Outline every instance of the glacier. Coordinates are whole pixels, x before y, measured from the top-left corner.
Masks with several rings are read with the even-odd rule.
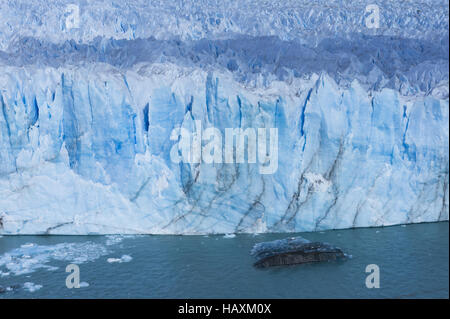
[[[215,234],[312,231],[449,220],[449,80],[448,1],[408,2],[372,1],[341,2],[313,1],[259,2],[205,1],[80,1],[80,28],[68,30],[64,26],[66,6],[74,1],[62,0],[52,1],[3,1],[0,5],[0,129],[0,234]],[[278,128],[278,168],[274,174],[260,174],[258,165],[250,163],[174,163],[169,156],[174,143],[170,138],[174,128],[193,129],[197,120],[206,128]],[[379,29],[368,29],[364,24],[365,8],[368,3],[378,3],[382,17]]]

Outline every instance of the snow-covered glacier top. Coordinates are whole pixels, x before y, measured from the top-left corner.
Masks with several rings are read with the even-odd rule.
[[[19,66],[34,64],[55,67],[100,62],[123,68],[132,68],[139,64],[169,63],[202,69],[232,71],[236,80],[251,86],[267,86],[274,80],[290,81],[294,78],[325,72],[342,86],[347,86],[356,78],[369,90],[378,90],[384,87],[393,88],[405,95],[423,95],[448,96],[448,0],[419,1],[296,1],[152,1],[141,0],[123,1],[114,0],[84,1],[63,0],[51,1],[2,1],[0,5],[0,64]],[[369,28],[366,20],[372,12],[365,9],[377,6],[379,17],[377,28]],[[68,27],[67,20],[73,5],[77,6],[77,27]]]
[[[416,1],[404,0],[395,1],[365,0],[348,1],[342,0],[285,0],[281,1],[253,0],[170,0],[99,0],[95,1],[79,0],[55,0],[51,1],[29,0],[2,0],[0,4],[0,47],[5,49],[15,37],[31,37],[48,40],[56,43],[71,39],[85,43],[91,41],[97,36],[118,39],[132,39],[153,37],[160,40],[165,40],[177,37],[183,40],[214,39],[230,38],[234,35],[263,36],[276,36],[285,41],[297,40],[303,43],[311,41],[316,42],[325,37],[345,37],[354,33],[373,34],[414,39],[437,39],[443,36],[442,32],[448,28],[448,0],[420,0]],[[80,28],[66,30],[65,19],[68,4],[77,4],[80,10]],[[376,31],[367,28],[365,22],[367,5],[375,5],[380,8],[380,26]]]

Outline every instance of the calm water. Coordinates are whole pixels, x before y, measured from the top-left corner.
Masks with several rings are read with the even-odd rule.
[[[248,253],[255,243],[288,237],[293,234],[238,235],[231,239],[221,236],[3,236],[0,240],[0,286],[5,287],[16,285],[15,289],[0,293],[0,298],[220,298],[449,298],[449,226],[447,222],[378,228],[343,230],[297,234],[311,240],[325,241],[340,247],[353,257],[345,261],[282,267],[260,270],[252,267],[253,259]],[[68,289],[65,284],[67,273],[66,266],[73,262],[79,264],[82,287],[78,289]],[[365,285],[365,267],[369,264],[377,264],[380,268],[380,289],[368,289]]]

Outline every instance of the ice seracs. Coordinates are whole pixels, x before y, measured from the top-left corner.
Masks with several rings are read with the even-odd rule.
[[[189,234],[279,231],[309,231],[336,228],[389,225],[415,222],[448,220],[448,101],[430,97],[406,98],[390,88],[368,93],[356,80],[349,88],[341,88],[326,74],[314,75],[308,80],[299,79],[290,83],[274,82],[265,92],[248,89],[228,74],[201,72],[174,76],[169,65],[165,73],[140,75],[131,70],[121,75],[108,68],[94,74],[90,68],[37,70],[29,75],[14,67],[5,67],[0,82],[7,84],[0,96],[0,173],[0,210],[2,214],[2,234],[178,233]],[[272,174],[260,174],[258,166],[251,163],[173,163],[169,153],[175,143],[169,139],[174,127],[194,128],[195,121],[223,130],[230,127],[276,127],[278,131],[278,169]]]

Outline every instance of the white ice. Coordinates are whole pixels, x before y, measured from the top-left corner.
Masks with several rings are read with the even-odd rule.
[[[172,4],[136,0],[129,6],[117,1],[81,3],[81,28],[69,30],[65,26],[65,9],[70,0],[60,0],[55,3],[21,0],[0,2],[0,19],[5,27],[0,29],[0,234],[215,234],[314,231],[343,228],[377,226],[448,220],[449,195],[448,1],[434,0],[428,6],[419,1],[383,2],[381,26],[377,31],[364,25],[366,1],[337,2],[284,1],[259,3],[256,11],[254,1],[176,1]],[[170,160],[171,132],[176,126],[192,130],[195,121],[200,121],[203,127],[230,128],[276,127],[278,131],[278,169],[273,175],[261,175],[256,164],[176,164]],[[22,272],[37,265],[45,266],[53,253],[40,246],[20,248],[30,256],[14,255],[19,264],[1,257],[0,265],[11,265],[11,272]],[[43,250],[44,259],[34,259],[33,252],[37,249]],[[111,236],[110,243],[121,240]]]

